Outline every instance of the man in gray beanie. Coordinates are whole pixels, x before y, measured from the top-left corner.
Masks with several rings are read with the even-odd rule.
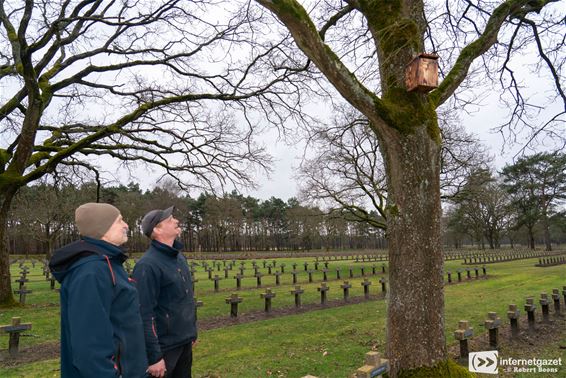
[[[60,295],[61,311],[61,377],[110,377],[135,378],[146,377],[147,359],[145,354],[144,335],[137,292],[122,265],[127,258],[123,250],[119,247],[127,241],[128,226],[123,220],[119,210],[110,204],[100,203],[87,203],[78,207],[75,212],[75,222],[82,239],[63,247],[55,252],[49,265],[54,277],[61,283]]]

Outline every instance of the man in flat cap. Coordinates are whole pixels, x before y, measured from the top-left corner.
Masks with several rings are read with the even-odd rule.
[[[142,231],[151,241],[150,247],[136,264],[133,271],[133,275],[140,297],[141,313],[144,326],[147,355],[149,365],[148,373],[156,377],[186,378],[191,376],[192,356],[192,346],[197,338],[197,332],[191,274],[182,250],[183,246],[177,239],[181,232],[178,221],[172,214],[175,207],[170,207],[164,210],[153,210],[147,213],[142,220]]]
[[[120,246],[127,241],[128,226],[123,220],[119,210],[110,204],[100,203],[87,203],[78,207],[75,212],[75,222],[82,239],[65,246],[55,252],[49,264],[53,276],[60,282],[61,324],[61,378],[109,377],[134,378],[145,377],[148,365],[144,349],[144,331],[139,309],[138,294],[122,265],[127,258]]]

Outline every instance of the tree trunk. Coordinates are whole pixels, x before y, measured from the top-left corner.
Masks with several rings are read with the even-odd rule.
[[[542,219],[543,231],[545,245],[545,249],[546,251],[550,251],[552,250],[550,233],[550,229],[548,217],[548,216],[545,210],[543,213]]]
[[[15,190],[7,190],[9,191],[2,196],[2,201],[0,209],[0,305],[5,306],[9,306],[15,304],[12,292],[10,271],[9,252],[7,229],[9,212],[11,204],[15,194]]]
[[[531,250],[534,250],[535,248],[535,241],[533,227],[529,227],[528,230],[528,236],[529,246]]]
[[[429,136],[425,127],[419,127],[413,134],[400,136],[394,140],[388,140],[384,143],[385,157],[388,173],[388,206],[390,210],[387,221],[390,264],[390,287],[388,303],[388,323],[387,353],[391,363],[391,376],[395,377],[398,371],[423,366],[431,366],[447,358],[444,329],[443,258],[441,248],[441,233],[440,220],[441,214],[439,180],[440,160],[440,146]]]

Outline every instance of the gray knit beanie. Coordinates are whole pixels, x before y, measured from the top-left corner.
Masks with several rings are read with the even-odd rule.
[[[101,239],[113,224],[120,214],[120,211],[115,207],[109,204],[103,203],[87,203],[78,207],[75,211],[75,222],[81,235],[97,239]]]

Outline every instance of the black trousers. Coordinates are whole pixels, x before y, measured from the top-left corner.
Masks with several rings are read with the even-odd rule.
[[[187,344],[165,352],[163,357],[164,359],[167,371],[166,374],[166,378],[191,378],[192,356],[192,343]]]

